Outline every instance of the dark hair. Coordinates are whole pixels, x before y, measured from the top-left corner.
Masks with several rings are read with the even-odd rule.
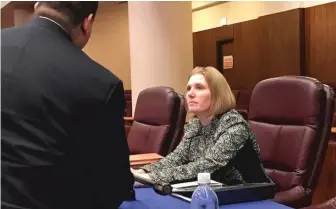
[[[77,25],[80,23],[87,17],[91,14],[95,15],[97,11],[98,7],[98,1],[41,1],[40,4],[56,10],[61,13],[62,13],[68,17],[70,21],[73,25]]]

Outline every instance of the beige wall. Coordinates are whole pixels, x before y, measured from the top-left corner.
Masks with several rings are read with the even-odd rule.
[[[96,18],[93,29],[92,37],[87,45],[83,50],[93,59],[108,69],[120,78],[124,84],[124,89],[131,89],[130,66],[129,34],[128,21],[128,8],[127,3],[123,3],[119,4],[115,2],[100,2]]]
[[[167,86],[173,88],[176,92],[185,93],[186,85],[189,72],[192,70],[193,63],[192,38],[192,25],[191,2],[159,2],[150,1],[146,2],[129,2],[129,19],[131,55],[132,100],[134,105],[137,100],[137,97],[140,91],[146,88],[158,86]]]
[[[124,89],[131,89],[130,51],[129,38],[128,7],[127,3],[107,2],[101,2],[97,15],[93,30],[92,38],[84,50],[89,56],[117,75],[124,83]],[[194,32],[208,29],[220,26],[220,19],[226,16],[228,25],[257,18],[260,16],[279,12],[302,7],[308,7],[326,3],[332,1],[317,1],[277,2],[240,2],[227,2],[196,11],[192,12],[192,31]],[[215,5],[215,1],[207,2],[192,2],[192,9],[196,9],[208,5]],[[184,69],[187,75],[192,69]]]
[[[34,14],[33,7],[31,10],[25,9],[15,9],[14,12],[14,25],[16,26],[23,25],[29,22],[33,17],[33,12]]]
[[[233,2],[228,2],[217,5],[193,12],[193,32],[205,30],[221,26],[220,21],[223,17],[227,18],[227,24],[232,24],[249,20],[258,18],[260,16],[281,12],[302,7],[309,7],[330,2],[332,1],[276,1],[250,1],[246,2],[240,1]],[[195,7],[198,5],[194,3]]]
[[[0,8],[2,8],[11,2],[9,1],[0,1]]]
[[[197,9],[201,7],[207,6],[215,3],[219,1],[192,1],[192,9]]]

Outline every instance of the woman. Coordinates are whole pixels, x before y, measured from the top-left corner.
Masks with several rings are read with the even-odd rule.
[[[145,178],[149,178],[156,182],[160,182],[173,183],[177,182],[195,180],[198,173],[205,172],[210,172],[213,180],[221,182],[227,185],[246,183],[270,182],[265,173],[259,157],[259,148],[254,135],[251,131],[248,122],[234,109],[235,105],[235,99],[229,86],[223,75],[216,69],[212,67],[195,67],[192,72],[187,85],[187,91],[186,98],[188,110],[194,117],[185,126],[185,130],[184,135],[180,143],[174,151],[159,161],[155,163],[141,167],[139,170],[132,170],[132,172]]]

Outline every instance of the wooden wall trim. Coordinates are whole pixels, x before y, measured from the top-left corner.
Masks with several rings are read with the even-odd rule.
[[[6,28],[13,27],[14,25],[14,7],[13,2],[10,2],[2,8],[1,9],[1,28]]]
[[[299,37],[300,45],[300,75],[305,76],[307,76],[306,61],[306,49],[305,32],[305,9],[300,9],[299,19],[299,27],[300,39]]]
[[[305,57],[306,62],[305,64],[307,76],[313,77],[325,83],[332,84],[336,84],[336,72],[335,68],[336,64],[335,54],[336,48],[336,2],[320,5],[308,8],[305,9],[305,22],[304,20],[305,28]]]

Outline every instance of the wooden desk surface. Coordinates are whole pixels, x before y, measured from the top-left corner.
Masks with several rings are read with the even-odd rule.
[[[125,116],[124,115],[124,120],[128,122],[133,122],[133,117]],[[191,119],[186,118],[185,123],[189,123],[187,122]]]
[[[148,164],[153,163],[163,158],[162,156],[156,153],[148,153],[144,154],[130,155],[129,160],[130,158],[130,164],[132,167],[135,166],[140,166]]]
[[[331,129],[331,133],[336,134],[336,127],[332,127]]]
[[[133,121],[133,117],[124,117],[124,120],[131,121]]]

